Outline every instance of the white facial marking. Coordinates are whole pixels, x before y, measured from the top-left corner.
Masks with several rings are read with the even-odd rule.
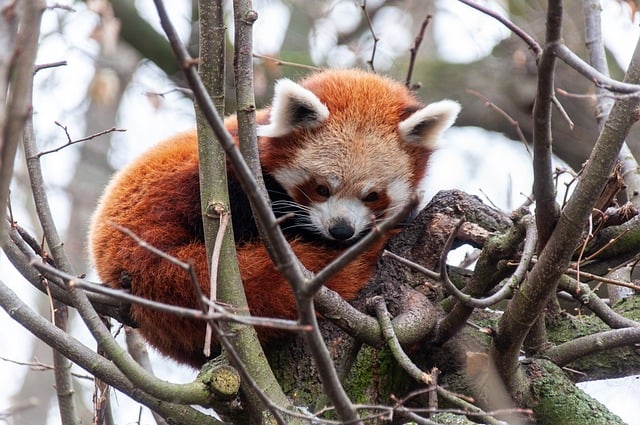
[[[277,181],[287,190],[292,190],[294,187],[302,185],[310,179],[310,175],[303,170],[296,168],[295,169],[289,168],[281,168],[272,172],[272,174]]]
[[[390,204],[389,209],[393,209],[404,206],[410,201],[410,197],[412,193],[411,188],[408,181],[402,180],[395,180],[389,184],[387,189],[387,193],[391,200]],[[396,211],[392,210],[392,214]]]
[[[331,234],[329,229],[338,222],[343,221],[353,227],[354,235],[347,240],[357,239],[363,231],[369,227],[372,222],[371,217],[372,211],[368,208],[360,201],[356,199],[346,199],[335,196],[328,198],[326,202],[314,203],[310,206],[309,218],[314,227],[326,238],[331,240],[335,239]]]
[[[341,184],[341,180],[338,176],[332,175],[331,175],[327,177],[327,182],[331,189],[333,193],[334,192],[339,188]]]

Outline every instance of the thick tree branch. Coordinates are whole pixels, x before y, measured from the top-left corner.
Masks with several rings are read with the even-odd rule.
[[[48,201],[39,158],[32,158],[36,153],[35,133],[32,118],[33,72],[29,72],[22,78],[28,78],[32,81],[26,85],[24,92],[18,93],[23,97],[22,101],[29,104],[23,125],[22,137],[33,196],[39,221],[43,228],[46,241],[52,252],[54,261],[65,271],[72,272],[72,266],[64,250],[63,245],[56,228]],[[71,367],[69,360],[58,351],[53,350],[53,359],[55,370],[56,393],[60,412],[61,421],[63,425],[73,425],[78,422],[73,394],[74,394],[72,378],[70,373]],[[21,24],[22,32],[30,35],[23,35],[27,40],[33,37],[33,46],[22,46],[27,49],[26,55],[32,48],[34,55],[39,35],[41,15],[45,6],[44,2],[39,1],[28,4],[24,12],[25,18]],[[54,299],[52,303],[52,320],[57,327],[66,333],[68,324],[68,306]],[[5,221],[4,216],[0,213],[0,241],[4,237],[2,230]],[[32,68],[34,56],[27,60]],[[4,210],[4,206],[0,200],[0,210]],[[4,198],[2,191],[0,187],[0,198]],[[8,171],[13,172],[10,166]]]
[[[139,14],[135,4],[128,0],[110,0],[110,3],[116,16],[121,23],[120,34],[121,38],[139,52],[141,56],[150,59],[154,63],[168,75],[173,76],[181,71],[175,60],[173,55],[162,34],[157,32],[149,22]]]
[[[268,233],[270,240],[275,241],[274,250],[269,252],[277,259],[295,259],[295,256],[279,228],[276,220],[267,201],[259,189],[255,178],[225,127],[210,98],[202,81],[194,67],[195,63],[184,47],[168,17],[164,4],[161,0],[154,0],[160,19],[163,28],[193,92],[198,106],[209,124],[231,163],[242,187],[254,208],[254,213],[258,226]],[[279,386],[270,374],[265,374],[258,370],[254,376],[247,373],[242,366],[241,359],[233,356],[234,350],[230,350],[231,361],[243,375],[244,382],[252,386],[255,393],[264,405],[268,407],[279,422],[283,424],[283,419],[269,398],[262,392],[262,388],[269,388],[273,390],[273,394],[278,402],[286,400],[286,396],[278,390]],[[305,280],[303,270],[298,261],[276,262],[288,282],[301,282]],[[265,381],[254,383],[253,379]],[[220,342],[225,343],[226,338],[222,338]]]
[[[0,20],[2,24],[1,37],[9,42],[1,48],[9,50],[0,55],[1,62],[0,75],[1,79],[0,88],[1,92],[0,97],[3,101],[0,109],[0,241],[5,239],[7,232],[7,225],[6,216],[9,194],[9,189],[13,173],[15,156],[25,122],[31,113],[32,101],[33,72],[40,30],[41,16],[45,8],[44,0],[23,3],[0,1]],[[10,33],[18,29],[18,33]]]
[[[553,176],[552,153],[552,146],[553,138],[551,126],[551,119],[554,96],[554,87],[556,59],[552,47],[561,41],[563,7],[561,0],[548,1],[546,43],[538,64],[538,85],[533,112],[533,150],[534,154],[533,165],[534,180],[533,191],[536,203],[536,223],[538,230],[539,251],[545,245],[555,226],[558,216],[558,206],[556,202],[556,192]]]
[[[636,345],[640,343],[640,327],[632,327],[612,330],[577,338],[549,349],[545,354],[548,359],[559,366],[563,366],[571,362],[584,356],[597,353],[601,351],[623,346],[632,345]]]
[[[593,68],[609,78],[608,64],[601,29],[601,18],[602,6],[600,0],[584,0],[583,6],[585,17],[585,42],[589,55],[589,62]],[[627,200],[631,202],[635,207],[640,207],[640,169],[636,160],[627,143],[625,142],[620,152],[619,159],[622,166],[622,175],[625,181],[626,186]],[[601,130],[613,104],[614,100],[609,96],[605,95],[609,92],[602,87],[597,85],[595,90],[596,98],[596,119],[600,130]]]
[[[547,244],[541,253],[538,262],[531,271],[528,278],[507,308],[501,320],[498,333],[491,348],[491,355],[508,386],[513,389],[513,380],[517,371],[519,350],[530,328],[545,308],[550,295],[554,292],[560,277],[568,266],[572,255],[582,235],[584,226],[592,212],[592,207],[597,200],[615,164],[621,146],[631,127],[638,119],[637,109],[640,103],[640,99],[634,97],[617,100],[594,148],[590,158],[572,195],[563,211],[555,228]],[[640,44],[638,44],[625,79],[626,82],[635,82],[640,80]]]
[[[49,322],[33,311],[16,296],[4,283],[0,280],[0,305],[10,316],[43,342],[64,354],[70,360],[95,376],[152,409],[160,413],[170,421],[187,425],[198,425],[204,423],[222,423],[188,406],[176,404],[173,400],[169,402],[151,396],[133,383],[110,361],[101,356]]]
[[[279,228],[278,223],[267,201],[259,190],[257,182],[229,133],[226,129],[211,100],[208,96],[202,81],[194,68],[195,63],[182,44],[166,13],[163,2],[159,0],[154,0],[160,16],[160,20],[178,60],[193,91],[196,102],[201,110],[232,165],[243,190],[254,207],[254,216],[259,227],[263,228],[273,243],[273,250],[269,253],[276,259],[281,261],[274,261],[283,275],[289,282],[301,282],[305,280],[305,275],[303,269],[298,261],[291,261],[295,256]]]

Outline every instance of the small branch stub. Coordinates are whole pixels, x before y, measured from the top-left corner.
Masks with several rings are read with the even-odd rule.
[[[231,400],[239,394],[241,379],[239,374],[236,369],[228,365],[212,365],[210,370],[206,365],[199,379],[208,386],[211,391],[214,398],[220,401]]]
[[[227,214],[229,212],[227,207],[223,203],[218,201],[215,201],[208,204],[206,208],[205,215],[210,218],[220,218],[223,214]]]
[[[258,13],[254,10],[249,10],[244,16],[244,21],[249,25],[253,25],[258,18]]]

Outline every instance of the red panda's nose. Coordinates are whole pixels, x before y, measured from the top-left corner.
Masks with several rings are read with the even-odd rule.
[[[340,220],[333,224],[328,230],[331,236],[338,240],[346,240],[350,238],[354,235],[355,231],[354,227],[350,224],[344,220]]]

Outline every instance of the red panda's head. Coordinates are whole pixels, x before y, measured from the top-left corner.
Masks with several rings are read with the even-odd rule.
[[[448,99],[424,106],[403,85],[385,77],[359,70],[333,70],[316,73],[298,84],[290,80],[280,80],[276,86],[268,124],[258,127],[261,161],[265,171],[272,175],[304,212],[306,223],[325,238],[338,241],[351,242],[358,239],[374,220],[383,218],[410,201],[425,173],[429,157],[436,147],[441,133],[452,125],[460,109],[459,104]]]

